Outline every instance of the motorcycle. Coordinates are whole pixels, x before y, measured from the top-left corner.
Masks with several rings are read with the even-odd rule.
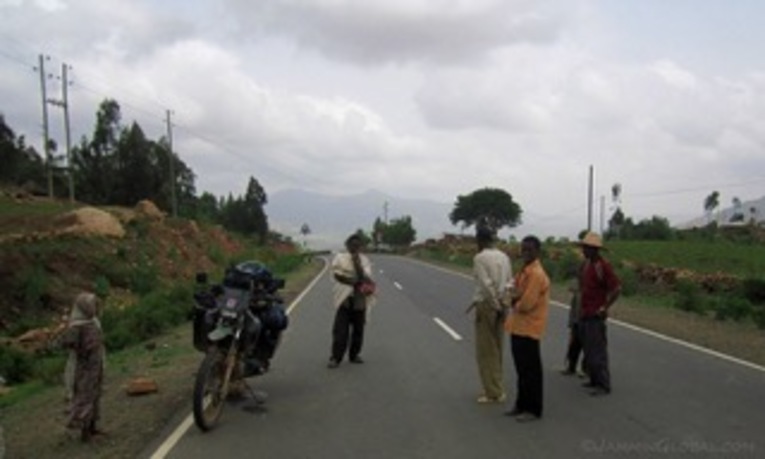
[[[213,428],[219,419],[226,401],[235,386],[247,391],[255,400],[260,399],[247,383],[245,378],[262,374],[268,370],[282,332],[287,326],[287,316],[284,310],[283,301],[277,292],[285,286],[285,280],[274,277],[266,267],[257,261],[250,261],[228,268],[221,284],[208,286],[206,273],[197,274],[198,291],[194,295],[194,347],[205,354],[196,375],[193,393],[193,412],[194,420],[199,429],[205,432]]]

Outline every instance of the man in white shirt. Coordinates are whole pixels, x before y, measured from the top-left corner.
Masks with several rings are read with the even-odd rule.
[[[336,312],[332,331],[333,339],[330,360],[327,367],[334,369],[338,367],[347,351],[351,363],[360,364],[364,362],[360,355],[362,349],[367,312],[374,302],[374,289],[375,285],[372,279],[372,268],[369,259],[361,253],[363,243],[360,237],[354,233],[345,242],[347,252],[338,253],[332,261],[331,267],[334,280],[333,293]]]
[[[484,227],[478,227],[476,234],[476,240],[479,251],[473,259],[474,276],[476,283],[471,309],[475,310],[476,355],[483,391],[477,399],[477,403],[502,403],[505,399],[502,364],[503,360],[503,325],[506,311],[501,301],[507,288],[512,282],[511,259],[502,251],[494,247],[494,231]]]

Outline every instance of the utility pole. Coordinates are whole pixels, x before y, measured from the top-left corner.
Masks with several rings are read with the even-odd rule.
[[[600,203],[600,234],[603,235],[605,230],[605,196],[601,194]]]
[[[45,162],[47,170],[48,192],[48,197],[53,198],[53,170],[51,162],[49,139],[47,100],[46,77],[44,66],[45,57],[40,53],[39,58],[38,66],[40,78],[42,101],[43,127],[43,149],[45,157]]]
[[[64,111],[65,143],[66,142],[67,171],[69,191],[69,198],[71,203],[74,203],[75,197],[71,150],[71,132],[69,112],[68,91],[69,82],[68,79],[68,70],[69,66],[65,63],[62,63],[62,107]]]
[[[48,99],[47,102],[64,110],[64,122],[66,145],[67,169],[67,174],[69,193],[69,198],[72,203],[75,201],[74,192],[71,152],[71,133],[68,105],[68,87],[70,83],[68,81],[67,71],[69,67],[66,63],[62,63],[61,79],[62,83],[62,100]]]
[[[71,131],[69,111],[68,88],[69,84],[67,70],[69,67],[64,63],[62,63],[62,96],[64,113],[65,133],[67,164],[67,171],[69,186],[69,194],[70,202],[74,203],[75,199],[75,194],[73,173],[71,151]]]
[[[593,196],[593,188],[594,174],[594,170],[591,164],[589,170],[588,194],[587,209],[588,207],[587,223],[587,228],[588,232],[592,230],[592,218]]]
[[[383,206],[384,214],[384,222],[387,226],[388,222],[388,209],[389,203],[386,201],[385,201]]]
[[[172,216],[177,217],[176,178],[175,177],[173,148],[172,133],[171,110],[167,109],[166,114],[167,133],[168,141],[168,152],[169,164],[170,182],[171,196]]]

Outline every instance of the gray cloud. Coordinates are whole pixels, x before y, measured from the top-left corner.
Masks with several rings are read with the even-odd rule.
[[[396,0],[384,2],[362,2],[348,1],[328,2],[320,0],[298,1],[284,1],[266,0],[255,2],[240,0],[228,0],[228,4],[240,22],[242,33],[249,33],[255,36],[271,34],[297,41],[303,47],[315,50],[331,58],[365,64],[417,61],[440,63],[478,62],[494,49],[521,43],[548,43],[557,39],[571,7],[563,7],[562,2],[521,0],[453,1]]]

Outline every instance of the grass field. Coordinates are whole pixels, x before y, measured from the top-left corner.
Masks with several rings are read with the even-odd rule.
[[[659,266],[686,269],[701,273],[723,272],[743,277],[762,277],[765,273],[765,245],[737,243],[726,241],[610,241],[606,243],[610,251],[605,255],[614,261],[626,260],[634,263],[643,264],[651,263]]]

